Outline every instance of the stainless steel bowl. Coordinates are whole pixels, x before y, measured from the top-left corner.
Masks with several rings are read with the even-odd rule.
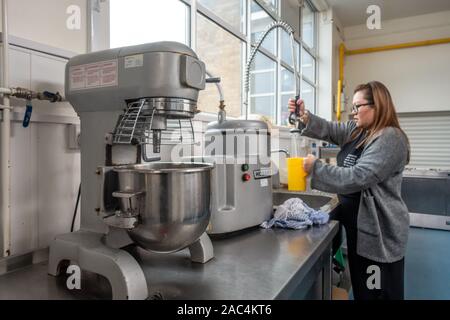
[[[140,214],[139,223],[137,227],[128,231],[131,238],[140,246],[146,249],[157,252],[173,252],[185,248],[197,240],[206,229],[209,222],[211,211],[211,171],[214,165],[205,163],[185,163],[155,162],[144,164],[126,166],[114,168],[119,174],[119,185],[126,187],[137,181],[138,186],[133,187],[146,192],[140,201],[144,201],[143,208]],[[120,179],[124,179],[127,183],[121,184]]]

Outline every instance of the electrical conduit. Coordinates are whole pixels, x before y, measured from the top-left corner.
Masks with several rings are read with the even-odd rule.
[[[345,47],[343,43],[341,43],[339,47],[339,77],[337,91],[337,102],[336,115],[337,121],[341,121],[341,111],[342,107],[341,104],[341,100],[343,88],[343,69],[344,61]]]
[[[0,173],[1,177],[1,206],[2,228],[2,245],[2,256],[6,257],[10,255],[11,239],[11,210],[10,201],[11,197],[10,180],[11,171],[10,154],[10,125],[11,121],[10,114],[10,101],[9,96],[3,94],[3,116],[1,128],[1,169]],[[3,42],[2,51],[3,82],[2,84],[5,88],[9,87],[9,48],[7,12],[8,8],[7,4],[7,0],[2,0],[2,38]]]

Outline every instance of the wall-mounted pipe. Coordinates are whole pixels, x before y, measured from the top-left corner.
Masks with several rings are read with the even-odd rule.
[[[3,95],[11,95],[12,91],[11,88],[0,88],[0,94]]]
[[[338,80],[337,89],[337,100],[336,117],[337,121],[341,122],[341,111],[342,89],[343,91],[342,85],[342,81],[340,80]]]
[[[206,75],[210,78],[205,81],[209,83],[213,83],[216,85],[219,95],[219,101],[222,102],[224,101],[224,95],[222,86],[220,82],[221,81],[220,78],[213,76],[207,69],[206,71]]]
[[[220,82],[222,80],[218,77],[214,77],[207,69],[206,73],[209,78],[205,80],[208,83],[213,83],[216,85],[219,95],[219,101],[218,122],[221,123],[226,120],[226,115],[224,99],[224,95],[222,86]]]
[[[345,55],[352,55],[369,53],[376,52],[392,50],[400,49],[417,47],[434,45],[450,43],[450,38],[441,38],[439,39],[427,40],[412,42],[398,44],[390,45],[375,47],[359,49],[349,50],[345,50]]]
[[[19,87],[5,88],[0,88],[0,94],[4,96],[14,97],[20,99],[33,100],[37,99],[38,100],[44,100],[52,102],[60,102],[65,101],[64,97],[60,96],[59,92],[54,93],[47,91],[40,92],[38,91],[34,91],[24,88]]]
[[[341,121],[341,111],[342,107],[341,102],[341,97],[343,88],[344,72],[343,73],[344,63],[345,47],[343,43],[341,43],[339,47],[339,78],[337,88],[337,102],[336,115],[337,121]]]
[[[8,95],[3,95],[3,104],[4,108],[2,109],[3,119],[1,129],[1,168],[0,172],[1,180],[1,206],[2,228],[2,256],[5,257],[10,255],[11,242],[11,210],[10,203],[11,197],[10,178],[11,174],[10,151],[10,125],[11,121],[10,108],[10,100]],[[2,63],[3,87],[7,88],[9,85],[9,50],[8,27],[8,5],[7,0],[2,0]]]
[[[347,50],[342,42],[339,47],[339,76],[338,85],[337,100],[336,117],[338,121],[340,121],[341,111],[341,95],[343,86],[344,72],[344,60],[346,55],[353,55],[370,53],[401,49],[418,47],[450,43],[450,38],[439,38],[441,39],[436,39],[419,41],[397,44],[382,46],[365,48],[359,49]]]

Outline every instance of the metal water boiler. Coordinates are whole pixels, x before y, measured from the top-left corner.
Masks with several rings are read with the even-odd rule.
[[[211,220],[207,230],[208,234],[223,234],[240,230],[255,226],[270,218],[273,209],[272,200],[272,186],[270,154],[270,132],[268,126],[265,122],[256,120],[225,120],[218,122],[213,122],[208,125],[205,135],[205,150],[204,161],[215,163],[215,167],[213,171],[212,202]]]

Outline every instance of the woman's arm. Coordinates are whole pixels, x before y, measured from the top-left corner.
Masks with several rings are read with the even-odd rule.
[[[312,138],[327,141],[327,142],[341,146],[349,139],[351,133],[356,127],[355,121],[350,121],[343,123],[332,121],[328,121],[324,119],[312,114],[308,112],[307,117],[306,123],[306,127],[302,131],[302,135]]]
[[[289,99],[288,104],[288,108],[290,112],[295,113],[300,118],[299,127],[302,131],[302,135],[312,138],[323,140],[338,145],[343,145],[348,139],[351,133],[355,129],[356,125],[355,122],[351,121],[345,123],[331,122],[314,115],[305,109],[304,101],[301,99],[294,101],[294,99]],[[302,127],[306,126],[306,128]]]
[[[353,167],[339,167],[325,164],[318,160],[315,161],[311,175],[312,178],[311,183],[312,188],[331,193],[347,194],[357,192],[368,188],[373,185],[381,182],[406,165],[407,159],[408,148],[406,140],[401,132],[394,128],[389,127],[385,129],[381,135],[370,142],[363,152],[361,156]]]

